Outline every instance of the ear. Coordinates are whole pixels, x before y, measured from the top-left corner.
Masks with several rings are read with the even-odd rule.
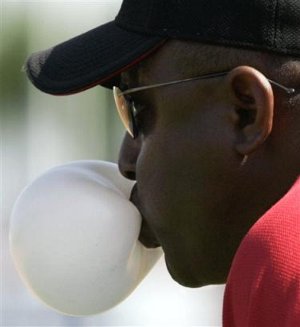
[[[235,148],[238,153],[244,156],[254,151],[264,142],[271,132],[273,123],[274,99],[272,88],[270,83],[264,75],[255,69],[247,66],[239,66],[231,71],[228,75],[228,84],[230,91],[234,112],[233,112],[236,134],[236,141]]]

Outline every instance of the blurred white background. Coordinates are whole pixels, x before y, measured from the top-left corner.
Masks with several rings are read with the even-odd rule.
[[[24,186],[42,172],[50,167],[70,161],[85,159],[96,159],[116,161],[123,132],[113,105],[111,91],[97,87],[81,94],[65,97],[55,97],[41,93],[28,82],[21,71],[22,65],[28,54],[51,46],[88,30],[114,18],[120,6],[121,0],[49,1],[38,0],[27,1],[1,0],[0,5],[0,58],[1,166],[1,306],[1,326],[140,326],[221,326],[221,318],[223,286],[211,286],[199,289],[189,289],[180,286],[172,280],[167,271],[163,259],[159,263],[130,297],[119,306],[103,314],[94,317],[80,318],[67,317],[50,310],[33,297],[24,287],[15,270],[9,254],[8,243],[9,217],[13,203]]]

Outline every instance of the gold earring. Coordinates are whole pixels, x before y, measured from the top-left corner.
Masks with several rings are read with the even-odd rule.
[[[241,167],[245,165],[248,159],[248,155],[244,155],[243,159],[240,164]]]

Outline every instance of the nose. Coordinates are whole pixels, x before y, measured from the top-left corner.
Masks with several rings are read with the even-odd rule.
[[[121,174],[128,179],[133,180],[137,179],[136,178],[136,163],[139,155],[141,143],[140,138],[133,139],[127,132],[123,140],[119,154],[118,164]]]

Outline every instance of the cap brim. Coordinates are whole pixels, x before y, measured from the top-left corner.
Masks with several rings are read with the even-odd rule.
[[[112,87],[113,82],[117,83],[116,81],[117,77],[121,72],[142,60],[158,48],[164,41],[163,37],[150,36],[129,32],[119,27],[113,21],[105,24],[47,50],[32,54],[25,64],[25,69],[29,78],[36,87],[44,92],[57,95],[66,95],[80,92],[99,84],[108,87]]]

